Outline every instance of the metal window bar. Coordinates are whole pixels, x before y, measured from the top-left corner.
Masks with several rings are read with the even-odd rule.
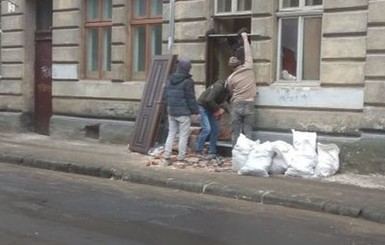
[[[206,38],[204,37],[213,38],[223,38],[234,37],[238,37],[238,34],[236,33],[227,33],[225,34],[211,34],[200,36],[198,37],[201,38]],[[262,37],[261,35],[253,34],[249,34],[248,32],[247,36],[249,37],[258,38]]]

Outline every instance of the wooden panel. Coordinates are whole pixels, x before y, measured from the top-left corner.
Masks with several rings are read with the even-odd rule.
[[[164,110],[163,96],[164,90],[164,86],[176,62],[176,55],[160,55],[154,57],[151,66],[151,70],[145,86],[140,108],[140,111],[135,123],[135,134],[132,142],[129,147],[130,150],[146,154],[150,148],[154,145],[159,132],[160,121]]]
[[[49,121],[52,114],[52,74],[51,70],[52,64],[52,38],[51,40],[52,33],[49,31],[45,32],[35,32],[35,48],[36,52],[35,61],[35,131],[40,134],[49,135]]]

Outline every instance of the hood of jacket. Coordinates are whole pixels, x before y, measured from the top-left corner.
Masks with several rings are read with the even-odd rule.
[[[171,76],[170,81],[171,84],[174,85],[181,83],[183,81],[188,78],[192,77],[189,73],[191,69],[191,61],[186,59],[180,59],[177,64],[177,68],[175,73]]]
[[[174,73],[170,78],[170,84],[175,85],[176,85],[184,81],[184,80],[192,77],[192,75],[183,73]]]

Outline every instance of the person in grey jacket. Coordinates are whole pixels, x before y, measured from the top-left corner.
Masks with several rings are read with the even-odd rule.
[[[180,59],[178,62],[176,72],[171,75],[165,87],[165,98],[167,106],[169,130],[165,145],[165,165],[171,165],[172,163],[171,159],[173,142],[174,142],[177,132],[179,131],[178,153],[177,160],[180,161],[184,161],[187,149],[187,145],[191,123],[191,115],[199,114],[198,106],[195,95],[194,81],[190,73],[191,67],[191,60]]]

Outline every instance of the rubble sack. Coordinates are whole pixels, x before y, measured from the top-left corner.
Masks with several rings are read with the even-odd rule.
[[[232,170],[241,175],[249,175],[267,177],[271,174],[283,174],[287,176],[304,177],[328,177],[336,174],[339,168],[339,156],[340,150],[336,144],[322,144],[316,142],[317,136],[315,132],[303,132],[292,130],[293,136],[293,145],[287,143],[283,141],[265,142],[261,144],[259,141],[252,141],[242,134],[238,138],[237,142],[232,151]]]

